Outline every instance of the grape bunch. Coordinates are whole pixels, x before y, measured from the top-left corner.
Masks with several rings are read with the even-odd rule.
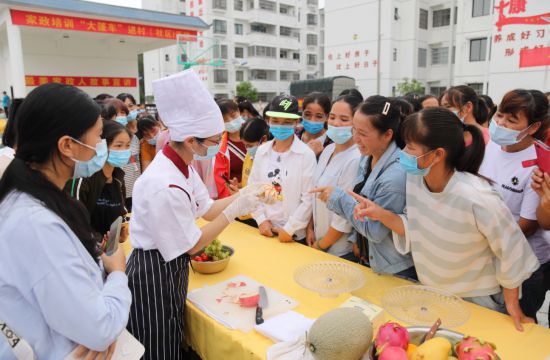
[[[204,253],[213,261],[217,261],[222,260],[226,258],[230,255],[228,251],[224,251],[221,243],[219,240],[215,239],[212,243],[205,248]]]

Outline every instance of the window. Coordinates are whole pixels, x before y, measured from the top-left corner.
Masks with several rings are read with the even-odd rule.
[[[235,23],[234,26],[235,34],[238,35],[243,35],[243,24],[241,24]]]
[[[307,80],[311,80],[315,79],[315,75],[313,74],[307,74],[306,77]]]
[[[293,59],[296,60],[300,60],[300,54],[298,53],[294,53],[293,55]]]
[[[397,8],[398,7],[394,8],[394,20],[396,20],[396,21],[400,19],[399,13],[399,9]]]
[[[263,70],[252,70],[251,75],[252,80],[267,80],[267,71]]]
[[[280,4],[279,6],[279,10],[280,14],[294,16],[295,12],[294,13],[294,8],[290,6],[285,6],[287,5]]]
[[[431,55],[431,64],[434,65],[447,64],[448,62],[449,48],[447,47],[442,47],[440,48],[432,48]]]
[[[259,24],[255,23],[257,24],[251,24],[251,30],[252,32],[256,32],[267,33],[267,26],[263,24]]]
[[[307,34],[307,45],[310,46],[314,46],[318,45],[317,35],[315,34]]]
[[[228,57],[228,49],[227,45],[220,45],[221,54],[221,58],[223,59],[227,59]]]
[[[244,58],[244,48],[242,47],[235,47],[235,58]]]
[[[283,36],[291,36],[292,32],[292,29],[290,28],[281,26],[280,29],[280,35]]]
[[[259,5],[260,9],[269,11],[274,12],[276,11],[276,3],[271,1],[261,0],[260,0]]]
[[[485,16],[490,14],[492,0],[473,0],[472,9],[472,17],[476,17]]]
[[[432,26],[435,27],[439,27],[451,25],[450,24],[451,9],[449,8],[450,9],[437,10],[433,11]]]
[[[237,82],[241,82],[244,81],[244,72],[242,71],[236,71],[236,80]]]
[[[228,83],[228,70],[224,69],[214,69],[214,83]]]
[[[280,50],[280,57],[281,59],[285,59],[288,58],[288,51],[286,50]]]
[[[397,50],[395,47],[393,50],[393,61],[396,62],[397,60]]]
[[[418,67],[424,67],[424,69],[427,65],[427,49],[423,48],[418,48]]]
[[[165,54],[165,61],[168,62],[170,61],[170,55],[169,54]]]
[[[470,40],[470,56],[469,60],[470,62],[477,61],[485,61],[486,59],[487,38],[483,38],[479,39],[474,39]]]
[[[293,76],[293,81],[299,81],[300,79],[300,73],[294,73]]]
[[[290,74],[289,72],[281,71],[280,74],[280,80],[286,81],[290,80]]]
[[[317,63],[317,55],[313,54],[308,54],[307,57],[307,61],[308,65],[316,65]]]
[[[250,46],[248,49],[248,54],[249,56],[268,57],[276,58],[276,51],[277,49],[273,47],[257,46]]]
[[[318,5],[318,0],[308,0],[307,3],[309,5],[317,7]]]
[[[215,95],[214,93],[214,98],[218,100],[227,99],[228,99],[228,95],[225,93],[216,93]]]
[[[313,14],[307,14],[307,24],[310,25],[317,25],[317,15]]]
[[[441,96],[444,92],[445,92],[446,88],[445,86],[430,86],[429,91],[430,94],[432,94],[437,97]]]
[[[234,0],[234,10],[239,11],[243,11],[243,0]]]
[[[428,10],[422,9],[420,9],[419,18],[419,28],[427,30],[428,28],[428,18],[429,14]]]
[[[468,86],[475,90],[478,95],[484,94],[483,93],[483,83],[468,83],[467,86]]]
[[[254,0],[248,0],[248,9],[254,9]]]
[[[223,9],[223,10],[227,9],[227,0],[214,0],[213,7],[215,9]]]
[[[214,33],[217,34],[226,34],[227,32],[227,22],[223,20],[215,20],[213,21],[214,29]]]

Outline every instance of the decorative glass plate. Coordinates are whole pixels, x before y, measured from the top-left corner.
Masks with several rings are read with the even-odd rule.
[[[465,301],[454,295],[441,290],[425,286],[415,285],[394,288],[385,293],[382,298],[382,307],[392,316],[401,321],[417,326],[431,326],[438,318],[441,319],[442,327],[451,328],[457,327],[463,324],[469,319],[470,313]]]
[[[299,268],[294,273],[294,281],[306,289],[319,293],[323,297],[336,297],[342,293],[351,292],[364,286],[365,282],[365,276],[361,270],[357,268],[342,262],[336,262],[327,261],[312,263]]]

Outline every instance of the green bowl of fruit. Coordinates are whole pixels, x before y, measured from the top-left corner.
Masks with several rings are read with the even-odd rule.
[[[227,266],[231,257],[234,253],[234,248],[221,244],[216,238],[213,242],[191,258],[191,266],[194,271],[204,274],[211,274],[223,271]]]

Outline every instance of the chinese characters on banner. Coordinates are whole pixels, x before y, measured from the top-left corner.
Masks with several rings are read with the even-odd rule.
[[[330,52],[327,54],[327,58],[328,62],[334,63],[335,70],[339,71],[350,70],[364,69],[371,68],[376,68],[378,65],[378,61],[372,55],[368,49],[361,50],[357,49],[355,50],[349,50],[341,51],[334,53]]]
[[[189,3],[189,16],[196,16],[200,17],[203,16],[203,0],[190,0]],[[205,82],[208,81],[209,66],[197,66],[196,69],[200,79]],[[199,38],[199,45],[198,43],[199,48],[205,48],[204,40]],[[200,31],[202,32],[198,32],[198,35],[202,37],[204,32]]]
[[[13,24],[17,25],[46,28],[65,30],[70,30],[123,35],[164,39],[175,40],[178,34],[183,34],[196,35],[197,31],[191,30],[153,26],[121,22],[117,22],[70,16],[23,11],[10,9]]]
[[[545,0],[534,1],[518,0],[501,0],[495,8],[498,12],[498,19],[495,25],[497,30],[492,37],[494,57],[500,57],[517,59],[517,63],[520,68],[525,67],[550,65],[550,59],[548,56],[550,48],[550,12],[543,12],[548,10],[548,2]]]
[[[137,87],[137,82],[136,78],[122,77],[95,77],[73,76],[53,76],[31,75],[26,75],[25,78],[26,86],[37,86],[48,83],[58,83],[80,87]]]

